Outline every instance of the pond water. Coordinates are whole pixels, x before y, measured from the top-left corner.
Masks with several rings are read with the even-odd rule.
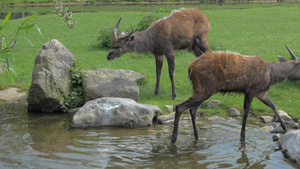
[[[247,125],[246,136],[246,141],[242,143],[239,139],[240,129],[240,122],[225,122],[213,123],[206,121],[197,121],[201,140],[195,142],[190,120],[181,119],[180,123],[178,140],[175,146],[170,145],[170,140],[173,124],[161,125],[156,125],[149,127],[137,129],[118,129],[114,128],[94,129],[71,129],[71,122],[72,116],[67,114],[47,115],[39,115],[26,112],[27,105],[21,104],[6,104],[2,103],[0,106],[0,168],[82,168],[189,168],[271,168],[269,169],[280,168],[288,169],[298,168],[299,166],[285,159],[282,154],[278,149],[277,143],[272,141],[272,135],[268,132],[260,130],[261,125],[254,123]]]

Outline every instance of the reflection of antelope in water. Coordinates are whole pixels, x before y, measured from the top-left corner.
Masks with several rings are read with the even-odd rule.
[[[170,16],[160,20],[154,21],[148,29],[144,31],[134,33],[134,30],[128,35],[122,33],[117,37],[117,31],[122,17],[115,26],[113,33],[113,40],[110,51],[107,57],[108,60],[112,60],[121,56],[127,52],[145,53],[150,52],[154,54],[156,62],[156,86],[154,94],[158,94],[159,90],[160,77],[163,61],[163,55],[165,55],[167,59],[169,71],[169,76],[171,80],[172,88],[172,98],[176,98],[176,91],[174,81],[174,75],[175,65],[174,50],[189,48],[197,57],[209,50],[207,39],[208,32],[210,28],[210,24],[209,19],[205,16],[203,12],[198,9],[190,8],[192,9],[180,9],[173,12]]]
[[[193,61],[189,64],[189,76],[193,89],[193,96],[186,101],[176,106],[176,110],[173,135],[171,143],[174,145],[177,139],[179,118],[186,109],[190,109],[195,137],[195,140],[199,138],[196,123],[196,116],[198,109],[202,103],[213,95],[219,92],[224,93],[230,92],[243,93],[245,94],[243,119],[241,133],[241,138],[245,138],[245,127],[247,118],[253,98],[256,97],[266,105],[272,109],[278,118],[284,130],[287,130],[286,124],[276,111],[276,108],[273,102],[267,97],[266,93],[270,86],[274,84],[285,80],[292,77],[299,77],[300,73],[300,62],[297,60],[292,60],[280,63],[270,63],[259,57],[249,57],[238,54],[221,52],[207,52]]]

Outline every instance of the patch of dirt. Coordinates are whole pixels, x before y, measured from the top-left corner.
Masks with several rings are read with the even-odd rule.
[[[0,101],[4,101],[12,103],[27,103],[27,93],[25,92],[19,92],[20,89],[18,88],[13,87],[5,90],[0,91]]]

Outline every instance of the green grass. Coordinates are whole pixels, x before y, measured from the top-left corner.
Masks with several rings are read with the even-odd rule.
[[[43,44],[52,39],[57,39],[63,44],[72,52],[76,59],[80,60],[86,69],[104,68],[117,69],[130,69],[145,76],[147,80],[140,86],[140,98],[138,102],[157,105],[163,110],[164,105],[175,105],[186,100],[193,94],[187,76],[187,64],[196,58],[188,51],[176,51],[175,81],[177,92],[177,99],[171,100],[171,84],[168,75],[166,59],[164,62],[161,79],[160,90],[158,97],[153,95],[156,80],[155,73],[155,62],[154,57],[150,54],[141,55],[128,53],[113,61],[107,61],[106,59],[109,49],[99,49],[97,46],[97,37],[100,30],[107,28],[113,28],[120,16],[123,15],[123,19],[120,26],[121,30],[134,26],[144,17],[157,9],[162,8],[170,10],[185,7],[181,5],[173,6],[150,7],[148,6],[121,6],[98,7],[97,12],[76,13],[72,14],[74,19],[80,18],[79,22],[73,29],[69,29],[66,24],[61,18],[54,14],[44,15],[37,18],[36,22],[43,34],[41,37],[34,28],[29,31],[27,37],[24,31],[19,38],[19,42],[13,53],[15,57],[15,69],[18,75],[13,83],[0,75],[0,88],[6,88],[10,86],[16,86],[28,91],[31,81],[31,74],[33,69],[35,57],[39,52]],[[286,44],[291,48],[296,55],[300,55],[299,43],[300,35],[299,28],[300,4],[268,4],[258,6],[248,5],[227,5],[223,7],[214,5],[209,7],[206,5],[198,5],[210,19],[211,23],[211,29],[208,37],[210,46],[212,50],[226,50],[240,53],[246,55],[257,55],[271,62],[278,62],[279,55],[289,58],[288,53],[284,46]],[[277,108],[285,111],[290,114],[295,118],[300,118],[300,113],[299,109],[300,101],[299,97],[300,89],[300,83],[293,81],[287,81],[272,86],[268,93],[269,98],[276,104]],[[207,100],[199,111],[206,114],[227,113],[228,108],[234,107],[242,111],[243,107],[243,95],[233,94],[223,96],[218,94],[210,98],[209,100],[219,99],[223,110],[218,109],[214,110],[206,109]],[[266,106],[256,99],[253,100],[251,112],[256,115],[261,114],[273,114],[270,108]],[[8,37],[23,19],[18,19],[9,21],[5,28],[1,33]],[[32,46],[22,37],[25,36],[32,42],[34,46]],[[169,15],[169,13],[159,13],[163,16]]]

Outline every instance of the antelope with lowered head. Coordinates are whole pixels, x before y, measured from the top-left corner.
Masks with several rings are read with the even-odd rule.
[[[209,20],[201,10],[193,8],[174,10],[171,15],[165,18],[153,22],[149,28],[144,31],[134,33],[134,31],[127,35],[123,32],[117,37],[117,32],[122,16],[114,27],[113,36],[113,40],[111,45],[111,49],[107,57],[108,60],[112,60],[121,56],[127,52],[145,53],[150,52],[154,54],[156,62],[156,85],[154,93],[156,96],[159,91],[160,76],[163,63],[163,55],[165,55],[168,63],[169,75],[172,87],[172,99],[176,98],[176,91],[174,82],[175,56],[174,50],[185,49],[190,49],[194,54],[197,57],[209,50],[207,39],[209,28],[210,30],[210,24]]]
[[[244,111],[241,132],[240,134],[241,138],[245,138],[245,130],[246,122],[253,98],[256,97],[266,105],[272,109],[278,118],[285,132],[287,129],[286,125],[282,118],[277,113],[275,105],[268,97],[266,93],[269,88],[274,84],[283,81],[300,73],[300,61],[292,60],[280,63],[270,63],[257,56],[255,57],[244,56],[235,53],[219,52],[207,52],[193,61],[189,65],[189,78],[190,78],[193,90],[193,96],[186,101],[177,105],[176,106],[176,112],[173,133],[171,143],[174,145],[177,139],[179,118],[185,110],[190,109],[195,139],[199,138],[196,123],[196,115],[199,108],[202,103],[213,95],[219,92],[223,93],[232,92],[241,93],[245,94],[244,101]]]
[[[300,80],[300,73],[300,69],[299,67],[298,70],[295,71],[299,72],[299,73],[297,73],[293,75],[290,77],[290,79],[295,80]],[[289,48],[286,44],[286,47],[292,59],[293,60],[299,61],[297,60],[299,60],[295,55]],[[284,58],[280,56],[279,55],[279,61],[281,62],[285,62],[289,60]]]

